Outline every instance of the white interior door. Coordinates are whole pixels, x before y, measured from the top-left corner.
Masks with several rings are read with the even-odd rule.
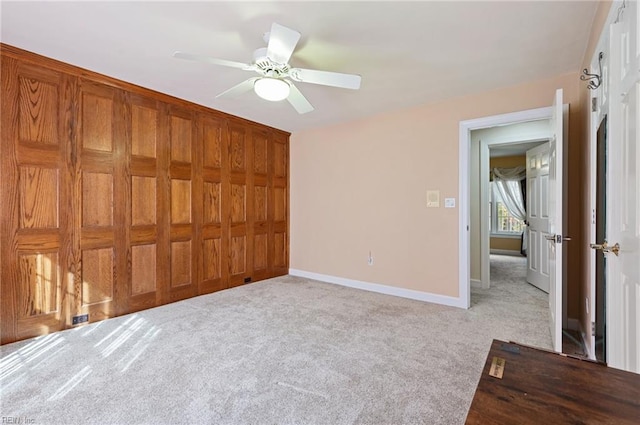
[[[607,335],[606,345],[607,363],[613,367],[640,373],[640,197],[638,193],[640,189],[640,152],[638,128],[640,124],[640,111],[637,104],[640,94],[640,52],[638,26],[640,20],[637,1],[627,1],[619,16],[619,21],[611,26],[610,51],[610,100],[609,151],[607,169],[607,186],[608,210],[606,216],[606,231],[609,247],[619,244],[618,256],[612,249],[606,253],[607,267],[606,313]]]
[[[563,122],[563,89],[558,89],[555,94],[551,121],[552,137],[550,141],[549,158],[549,231],[546,237],[549,248],[549,293],[550,327],[554,351],[562,352],[562,326],[563,284],[563,160],[564,127]]]
[[[528,234],[527,245],[527,282],[548,293],[549,289],[549,244],[545,238],[549,230],[549,163],[550,143],[548,142],[526,151],[526,177],[527,181],[526,198],[527,230]]]

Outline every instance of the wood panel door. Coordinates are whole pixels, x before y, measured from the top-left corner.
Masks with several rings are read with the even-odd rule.
[[[128,197],[124,189],[125,179],[122,161],[125,135],[123,93],[119,90],[82,79],[79,88],[79,111],[77,149],[79,153],[75,180],[75,192],[78,202],[75,215],[78,221],[80,267],[79,278],[74,287],[71,308],[73,315],[89,314],[89,321],[102,320],[116,315],[117,299],[126,298],[126,261],[124,240],[126,227],[122,225],[126,218]]]
[[[229,126],[228,169],[228,176],[229,197],[223,195],[223,199],[228,199],[226,213],[229,218],[229,252],[228,256],[229,286],[233,287],[245,284],[245,277],[250,277],[250,270],[247,259],[251,257],[250,234],[250,229],[247,223],[248,201],[249,186],[248,169],[250,169],[249,158],[249,146],[246,127],[230,122]]]
[[[160,126],[163,118],[162,104],[154,100],[137,95],[130,95],[128,105],[128,125],[130,136],[126,158],[128,159],[127,188],[131,200],[129,212],[126,217],[129,232],[127,242],[127,255],[130,266],[127,307],[127,313],[157,306],[161,301],[159,288],[168,286],[168,275],[162,259],[168,256],[168,233],[161,224],[166,222],[168,214],[164,206],[167,202],[168,187],[167,178],[162,170],[166,169],[168,161],[166,149],[162,149],[160,145],[162,131]]]
[[[202,212],[202,203],[194,201],[202,198],[202,179],[201,170],[202,156],[200,150],[200,144],[196,142],[197,136],[193,115],[190,111],[180,109],[171,105],[167,116],[168,134],[168,144],[163,148],[168,149],[169,164],[168,169],[168,203],[167,207],[169,224],[169,245],[167,262],[171,265],[168,284],[165,288],[164,302],[172,302],[197,295],[200,270],[197,266],[201,253],[199,241],[200,237],[198,226]]]
[[[74,217],[67,214],[73,208],[73,190],[70,175],[73,171],[72,119],[71,110],[74,93],[74,79],[63,74],[3,57],[2,64],[2,123],[0,191],[2,218],[0,225],[1,233],[0,273],[2,302],[1,341],[5,343],[63,329],[70,320],[70,314],[65,301],[66,294],[73,289],[76,267],[72,242],[74,232]]]
[[[270,244],[271,272],[272,276],[288,274],[289,258],[288,246],[289,244],[289,237],[288,218],[289,214],[288,195],[288,179],[289,161],[288,138],[278,132],[274,136],[271,145],[271,150],[270,165],[272,168],[272,174],[270,196],[270,234],[272,242]]]
[[[272,147],[270,134],[268,131],[255,128],[252,132],[252,161],[251,180],[252,206],[250,215],[252,239],[252,251],[250,260],[252,280],[260,280],[270,277],[269,258],[269,221],[270,217],[269,210],[269,191],[272,174],[269,165],[268,154]]]
[[[545,292],[549,293],[550,278],[549,259],[549,244],[545,238],[549,233],[549,180],[550,144],[547,142],[527,151],[526,158],[527,197],[526,201],[528,242],[527,251],[527,281]]]
[[[3,344],[75,326],[74,316],[87,315],[89,323],[288,272],[288,134],[11,47],[2,44],[1,60],[0,221],[0,340]]]
[[[202,278],[198,293],[203,294],[227,288],[229,277],[229,234],[226,230],[229,225],[229,218],[227,214],[223,214],[223,192],[228,200],[228,189],[225,184],[227,178],[227,172],[222,166],[228,163],[228,140],[225,121],[208,117],[201,117],[199,121],[199,138],[202,142],[203,159],[202,170],[203,187],[201,204],[203,212],[202,221],[202,243],[201,247],[202,257]]]

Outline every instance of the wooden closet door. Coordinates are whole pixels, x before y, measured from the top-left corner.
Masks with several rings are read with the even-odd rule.
[[[78,184],[76,191],[79,206],[74,210],[79,221],[80,281],[74,286],[72,308],[73,315],[88,314],[91,322],[115,316],[117,299],[126,299],[126,239],[127,206],[130,201],[127,191],[124,163],[122,159],[125,154],[125,110],[121,91],[104,85],[81,79],[79,98],[78,142],[79,162],[77,170]]]
[[[73,95],[73,78],[60,73],[23,63],[8,57],[2,57],[2,124],[0,189],[1,207],[1,266],[0,271],[2,307],[1,342],[6,343],[63,329],[70,320],[65,294],[73,288],[76,269],[72,244],[74,217],[68,213],[73,210],[72,163],[72,117],[70,113]]]
[[[270,243],[269,247],[272,261],[271,265],[271,272],[272,276],[277,276],[287,274],[289,265],[289,251],[288,253],[289,240],[288,215],[289,217],[288,192],[288,178],[289,162],[288,139],[286,136],[280,133],[275,133],[271,145],[271,159],[270,164],[272,168],[272,173],[270,197],[270,206],[269,210],[270,218]]]
[[[227,288],[229,279],[229,231],[229,216],[223,213],[223,193],[228,197],[229,188],[223,184],[224,179],[228,179],[228,170],[222,166],[228,163],[228,138],[225,120],[202,116],[199,121],[199,139],[202,143],[203,155],[202,173],[203,187],[201,203],[203,212],[202,221],[201,269],[202,279],[199,289],[199,294],[204,294]]]
[[[163,206],[168,195],[167,180],[163,172],[167,169],[168,159],[166,150],[161,149],[158,142],[162,139],[161,122],[163,117],[160,102],[137,95],[129,95],[129,108],[130,148],[127,155],[129,171],[128,181],[131,198],[131,208],[127,218],[129,226],[128,257],[131,272],[129,277],[127,313],[153,307],[160,304],[161,300],[159,288],[166,287],[168,280],[165,264],[162,259],[168,256],[168,232],[160,225],[167,220],[167,211]]]
[[[229,287],[245,284],[245,277],[249,277],[250,270],[247,259],[250,255],[249,236],[248,232],[247,219],[249,184],[248,173],[250,156],[248,154],[249,146],[247,135],[247,127],[238,125],[232,122],[229,126],[229,155],[228,168],[229,196],[222,199],[228,199],[229,235]]]
[[[251,276],[253,280],[261,280],[270,277],[269,262],[269,190],[271,177],[268,154],[270,146],[270,133],[266,130],[254,128],[252,132],[252,139],[253,157],[251,175],[251,182],[253,202],[249,219],[252,230],[252,237]]]
[[[169,237],[168,262],[170,269],[168,284],[162,302],[171,302],[195,296],[198,292],[198,282],[200,282],[200,270],[197,266],[201,254],[199,241],[200,237],[199,223],[202,215],[202,203],[195,200],[202,200],[202,175],[201,170],[202,156],[192,113],[170,105],[167,119],[168,131],[168,156],[169,160],[168,175],[168,205]]]

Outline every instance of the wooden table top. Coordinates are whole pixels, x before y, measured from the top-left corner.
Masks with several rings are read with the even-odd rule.
[[[467,416],[466,424],[617,424],[640,424],[640,375],[608,367],[604,365],[522,345],[494,340]],[[489,375],[494,362],[494,374],[499,374],[502,364],[502,379]]]

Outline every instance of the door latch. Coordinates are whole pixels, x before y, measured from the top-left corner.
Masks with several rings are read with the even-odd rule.
[[[619,255],[620,247],[619,242],[612,246],[609,246],[605,240],[602,244],[590,244],[590,247],[595,250],[601,250],[605,253],[613,252],[617,257]]]

